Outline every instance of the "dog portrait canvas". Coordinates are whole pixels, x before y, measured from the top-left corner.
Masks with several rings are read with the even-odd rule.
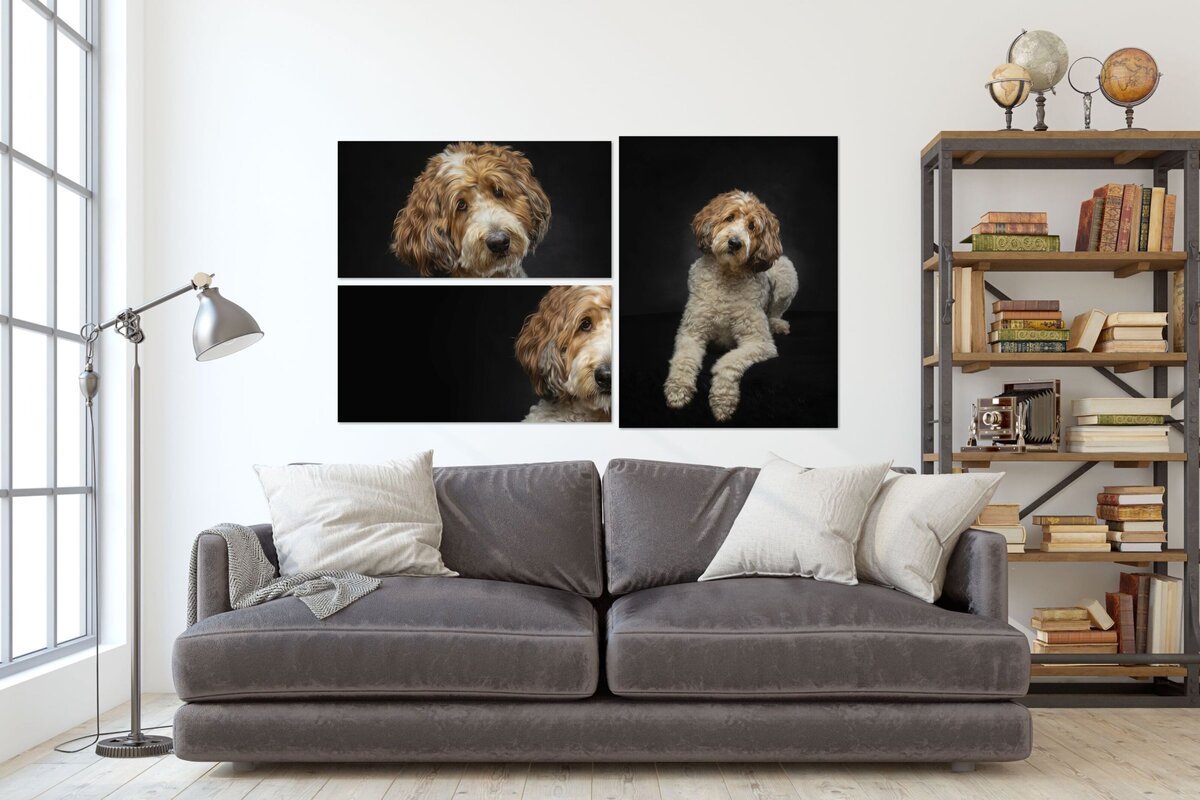
[[[516,142],[464,139],[452,141],[339,142],[338,154],[338,277],[459,278],[608,278],[611,274],[611,142]]]
[[[622,137],[620,141],[620,383],[621,427],[837,427],[838,387],[838,153],[836,137]]]
[[[551,286],[445,282],[434,285],[345,285],[338,287],[338,418],[340,422],[515,422],[520,423],[611,422],[614,376],[612,287],[608,285],[567,285]]]

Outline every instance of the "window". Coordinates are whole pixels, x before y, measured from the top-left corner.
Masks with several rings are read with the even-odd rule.
[[[96,589],[91,582],[95,530],[88,509],[93,478],[86,462],[85,418],[77,381],[83,362],[82,323],[96,317],[96,248],[94,198],[96,81],[93,32],[96,28],[94,0],[0,0],[0,553],[0,676],[94,643]]]

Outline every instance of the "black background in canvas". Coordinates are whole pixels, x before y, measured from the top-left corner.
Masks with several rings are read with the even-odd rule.
[[[622,137],[620,141],[620,297],[620,422],[622,427],[692,427],[716,425],[707,403],[711,365],[722,350],[710,345],[694,400],[681,411],[667,408],[662,391],[676,331],[687,296],[687,276],[690,265],[700,256],[691,228],[692,217],[713,197],[732,188],[754,192],[779,218],[783,251],[795,264],[800,282],[798,294],[784,318],[793,326],[790,335],[774,337],[780,356],[749,368],[741,383],[742,398],[736,415],[725,426],[768,427],[837,427],[837,232],[837,137]]]
[[[513,345],[525,318],[534,312],[547,287],[542,286],[442,284],[434,285],[374,286],[342,286],[338,288],[338,417],[341,422],[520,422],[537,400],[528,377],[514,356]]]
[[[534,253],[522,262],[529,277],[580,277],[609,278],[611,274],[611,142],[517,142],[497,141],[525,154],[551,203],[552,217],[549,233]],[[420,277],[416,270],[397,260],[389,250],[395,214],[403,207],[414,182],[430,158],[445,149],[448,141],[338,142],[338,277]]]

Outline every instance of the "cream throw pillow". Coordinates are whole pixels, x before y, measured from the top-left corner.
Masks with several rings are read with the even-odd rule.
[[[948,561],[962,532],[968,528],[991,498],[1004,473],[948,475],[892,475],[885,480],[867,518],[858,547],[856,563],[858,576],[864,580],[895,588],[928,602],[935,602],[942,592]]]
[[[856,584],[855,550],[868,509],[890,467],[890,463],[807,469],[775,456],[761,470],[726,539],[699,581],[748,576],[798,576],[851,585]]]
[[[348,570],[371,576],[391,575],[456,576],[444,566],[440,553],[442,526],[432,474],[432,450],[380,465],[330,464],[255,467],[268,501],[282,577],[308,571]]]

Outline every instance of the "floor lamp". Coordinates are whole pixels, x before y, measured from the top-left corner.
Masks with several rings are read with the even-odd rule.
[[[94,344],[102,330],[112,328],[134,345],[130,379],[130,512],[129,531],[132,543],[132,609],[130,731],[127,735],[101,740],[96,746],[96,754],[106,757],[134,757],[167,755],[174,745],[170,737],[144,734],[141,727],[140,681],[141,523],[141,372],[138,356],[139,346],[145,339],[141,326],[141,313],[189,292],[195,292],[199,305],[193,328],[193,344],[197,361],[210,361],[239,351],[262,338],[263,333],[252,316],[239,306],[221,296],[212,283],[212,274],[197,273],[188,284],[136,308],[128,308],[102,324],[88,324],[83,330],[86,346],[86,363],[78,382],[89,409],[99,389],[99,377],[92,367]]]

